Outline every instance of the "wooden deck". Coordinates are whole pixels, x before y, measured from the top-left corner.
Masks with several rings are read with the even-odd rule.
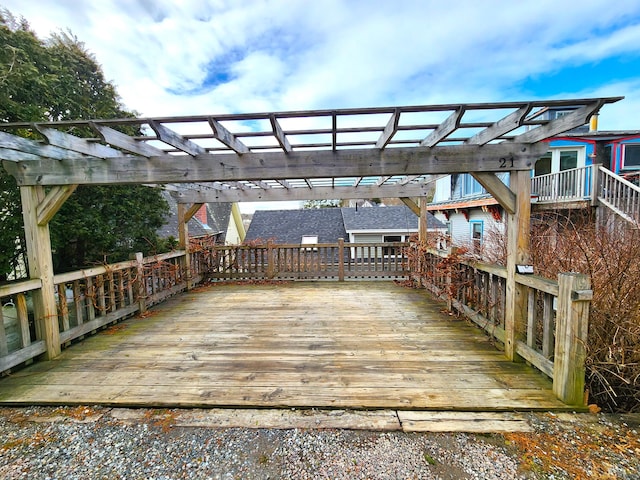
[[[550,380],[525,364],[508,362],[479,329],[440,312],[442,305],[430,299],[426,292],[401,287],[391,282],[320,282],[271,285],[215,285],[180,295],[152,309],[146,318],[132,318],[66,349],[57,360],[39,362],[0,380],[0,405],[57,405],[96,404],[116,406],[221,407],[373,408],[494,411],[499,410],[557,410],[566,408],[552,393]]]

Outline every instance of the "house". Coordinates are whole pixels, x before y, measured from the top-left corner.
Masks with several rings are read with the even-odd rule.
[[[626,180],[637,185],[640,178],[640,131],[599,131],[580,128],[549,140],[549,151],[536,162],[532,171],[532,211],[553,210],[598,209],[598,216],[614,213],[628,220],[638,222],[640,196],[637,192],[620,194],[626,200],[618,205],[616,198],[604,199],[601,195],[607,195],[631,187],[620,180]],[[434,197],[427,209],[445,224],[452,244],[465,246],[477,253],[488,249],[493,235],[503,235],[505,231],[505,215],[498,203],[469,173],[447,176],[437,180]],[[509,181],[509,173],[498,175],[506,185]],[[610,182],[611,187],[603,186],[602,181]],[[603,212],[599,207],[606,207]]]
[[[341,238],[350,243],[406,242],[411,235],[418,233],[418,218],[407,206],[380,206],[376,207],[326,208],[295,210],[256,211],[246,235],[245,242],[261,240],[272,240],[277,244],[335,243]],[[444,231],[446,226],[429,214],[427,225],[428,230]]]
[[[216,243],[239,244],[243,242],[245,231],[238,205],[230,203],[212,203],[204,204],[188,222],[189,236],[195,238],[211,236],[216,239]],[[169,213],[166,218],[165,223],[157,232],[161,238],[178,238],[178,205],[175,198],[167,191],[162,191],[162,195],[169,205]]]

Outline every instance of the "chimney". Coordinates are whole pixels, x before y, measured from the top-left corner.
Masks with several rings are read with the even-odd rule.
[[[596,132],[598,129],[598,117],[599,115],[600,114],[596,113],[591,116],[589,126],[589,131],[592,132]]]
[[[205,202],[196,213],[195,216],[202,225],[208,226],[207,211],[207,206]]]

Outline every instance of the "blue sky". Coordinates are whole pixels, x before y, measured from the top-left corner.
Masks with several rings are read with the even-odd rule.
[[[479,102],[624,95],[624,101],[603,107],[600,118],[600,129],[640,129],[640,2],[636,0],[521,0],[517,1],[437,0],[215,0],[0,0],[0,4],[15,14],[24,16],[41,39],[58,30],[70,29],[96,57],[108,79],[114,82],[126,107],[146,116],[204,114],[398,105]]]

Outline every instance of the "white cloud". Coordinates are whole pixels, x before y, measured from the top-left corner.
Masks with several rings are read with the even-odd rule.
[[[4,5],[17,14],[23,14],[42,37],[60,28],[69,28],[94,52],[108,79],[113,80],[127,107],[146,115],[166,115],[386,105],[522,100],[541,94],[521,89],[523,81],[557,72],[564,67],[594,64],[611,56],[638,55],[640,6],[634,2],[619,2],[613,6],[606,0],[584,0],[579,2],[486,0],[482,2],[406,0],[387,2],[333,0],[306,2],[283,0],[221,1],[105,0],[98,2],[78,2],[74,0],[4,0]],[[552,95],[579,96],[587,91],[637,97],[638,83],[633,81],[594,83],[590,89],[555,84]]]

